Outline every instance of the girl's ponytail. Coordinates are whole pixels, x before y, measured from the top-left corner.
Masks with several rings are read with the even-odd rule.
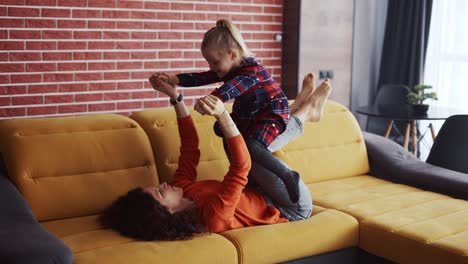
[[[201,47],[202,50],[208,47],[209,45],[214,44],[218,47],[223,49],[227,51],[234,49],[239,50],[242,58],[245,59],[251,55],[240,32],[236,26],[230,21],[226,19],[221,19],[216,22],[216,26],[207,31],[204,36]]]

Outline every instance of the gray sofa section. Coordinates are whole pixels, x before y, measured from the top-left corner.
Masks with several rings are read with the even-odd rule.
[[[452,197],[468,200],[468,174],[458,172],[433,165],[425,162],[418,159],[398,144],[384,137],[369,133],[363,132],[369,159],[371,170],[371,175],[382,179],[415,187],[426,190],[448,195]]]
[[[0,263],[5,264],[26,264],[30,263],[39,264],[64,264],[73,263],[73,256],[71,250],[60,240],[51,234],[40,225],[33,215],[31,210],[21,195],[7,177],[0,164]]]

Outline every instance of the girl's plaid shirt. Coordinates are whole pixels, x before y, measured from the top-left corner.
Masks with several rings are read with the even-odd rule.
[[[287,98],[282,90],[276,82],[271,76],[268,70],[254,58],[250,57],[243,61],[242,68],[238,71],[222,79],[218,78],[215,72],[211,71],[196,73],[185,73],[177,75],[180,81],[179,86],[188,87],[200,86],[223,81],[225,83],[211,93],[225,102],[234,99],[232,116],[243,136],[256,138],[268,146],[277,136],[283,132],[290,117],[290,111]]]

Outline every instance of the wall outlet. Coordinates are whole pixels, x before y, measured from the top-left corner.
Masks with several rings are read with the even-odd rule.
[[[333,79],[334,74],[333,70],[319,70],[319,79],[324,79],[328,78],[329,79]]]

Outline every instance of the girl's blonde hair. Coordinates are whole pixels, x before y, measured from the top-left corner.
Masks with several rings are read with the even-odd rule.
[[[204,36],[201,46],[202,51],[209,46],[214,45],[213,44],[227,52],[234,49],[239,50],[241,58],[246,59],[251,55],[238,28],[230,21],[226,19],[221,19],[216,22],[216,26],[207,31]]]

